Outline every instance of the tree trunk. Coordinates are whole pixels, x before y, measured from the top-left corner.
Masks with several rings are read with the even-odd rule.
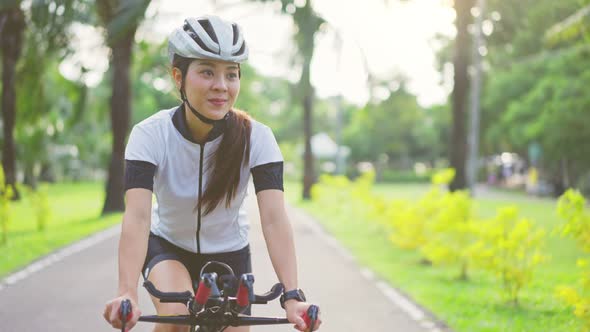
[[[13,199],[18,200],[20,195],[16,187],[16,148],[14,138],[14,132],[16,113],[15,68],[22,49],[23,36],[23,32],[25,25],[24,16],[20,8],[10,8],[0,12],[0,43],[2,55],[2,98],[1,105],[2,109],[3,131],[2,164],[4,169],[6,185],[12,186],[14,194]]]
[[[466,155],[467,150],[466,127],[465,129],[467,100],[469,83],[468,71],[470,50],[469,45],[469,39],[468,26],[471,21],[471,15],[470,11],[473,4],[473,0],[455,0],[456,21],[457,33],[455,45],[454,68],[454,86],[452,95],[453,118],[450,149],[450,163],[456,172],[455,177],[451,183],[449,189],[453,191],[466,188]]]
[[[37,178],[35,175],[35,163],[33,162],[26,162],[24,166],[24,175],[23,184],[35,190],[37,189]]]
[[[303,200],[309,200],[311,197],[311,187],[315,181],[313,159],[313,153],[311,143],[311,137],[313,132],[312,127],[313,101],[313,89],[310,82],[310,69],[311,57],[305,60],[301,81],[303,99],[304,121],[304,138],[305,142],[304,161],[303,195]]]
[[[112,93],[110,102],[111,112],[111,121],[113,137],[112,152],[106,187],[106,196],[102,214],[113,212],[124,211],[124,159],[125,141],[130,123],[131,93],[131,86],[129,74],[135,30],[133,29],[111,46],[112,51],[111,66],[113,70]]]

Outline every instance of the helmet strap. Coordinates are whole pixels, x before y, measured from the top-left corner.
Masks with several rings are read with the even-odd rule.
[[[227,113],[224,117],[224,118],[217,120],[211,119],[205,116],[196,110],[190,103],[186,97],[182,89],[180,91],[182,101],[186,103],[191,111],[198,119],[207,124],[214,125],[212,126],[216,127],[220,125],[225,122],[225,121],[229,116],[230,112]]]

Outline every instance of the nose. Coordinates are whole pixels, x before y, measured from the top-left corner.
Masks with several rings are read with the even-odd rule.
[[[226,91],[227,89],[227,83],[223,75],[218,75],[214,80],[212,88],[217,91]]]

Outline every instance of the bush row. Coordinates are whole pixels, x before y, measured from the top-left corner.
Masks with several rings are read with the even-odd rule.
[[[508,304],[519,305],[519,294],[532,280],[536,267],[549,259],[543,250],[547,235],[545,230],[535,226],[535,222],[519,216],[517,206],[506,206],[499,209],[494,217],[487,219],[478,218],[473,212],[473,201],[467,191],[449,192],[446,188],[454,176],[454,171],[449,169],[433,174],[429,191],[416,201],[385,199],[372,193],[375,174],[368,171],[353,182],[342,176],[322,176],[312,190],[312,199],[324,206],[340,209],[347,209],[346,213],[352,218],[377,223],[386,231],[391,244],[400,248],[418,251],[425,261],[437,265],[456,266],[458,279],[468,279],[475,268],[495,274],[499,291]],[[561,197],[558,203],[558,214],[566,222],[554,231],[575,238],[586,253],[590,252],[590,216],[586,211],[584,197],[578,192],[570,190]],[[582,268],[579,285],[556,287],[557,295],[574,308],[575,315],[583,319],[586,326],[590,328],[590,271],[587,260],[581,260],[578,265]]]

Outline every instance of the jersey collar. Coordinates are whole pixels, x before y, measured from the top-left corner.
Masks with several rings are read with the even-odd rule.
[[[180,133],[184,138],[193,143],[198,144],[193,138],[188,128],[187,120],[186,120],[184,108],[184,103],[175,109],[172,119],[173,123],[175,127]],[[223,134],[226,128],[226,121],[222,121],[215,124],[207,137],[206,142],[209,142],[214,140]],[[231,117],[231,112],[229,113]]]

